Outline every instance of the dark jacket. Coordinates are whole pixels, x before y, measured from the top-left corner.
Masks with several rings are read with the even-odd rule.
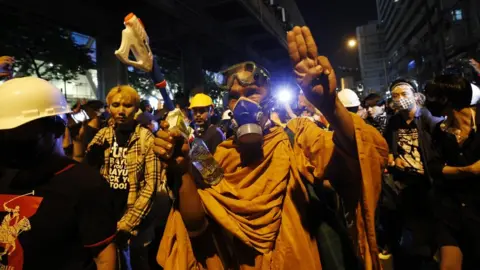
[[[435,145],[435,154],[429,157],[428,167],[435,180],[436,187],[440,190],[444,191],[450,195],[455,195],[464,198],[469,197],[474,198],[478,203],[478,192],[480,189],[480,178],[477,176],[466,177],[460,181],[454,181],[446,179],[443,174],[443,169],[445,165],[456,167],[466,167],[480,160],[480,133],[473,130],[463,145],[458,145],[455,136],[442,130],[439,123],[432,134],[433,145]],[[477,113],[475,117],[475,122],[480,124],[480,105],[477,105]]]
[[[419,149],[421,153],[422,159],[423,165],[424,163],[425,177],[426,175],[432,184],[432,177],[428,170],[427,161],[430,159],[434,152],[434,147],[432,144],[432,134],[436,126],[443,118],[434,117],[426,108],[421,108],[417,110],[414,120],[415,125],[416,123],[419,139]],[[398,125],[398,121],[405,121],[402,115],[397,113],[391,117],[387,126],[385,133],[385,137],[390,149],[390,153],[394,155],[395,157],[398,156],[398,146],[397,141],[399,140],[398,131],[399,130],[394,127]]]

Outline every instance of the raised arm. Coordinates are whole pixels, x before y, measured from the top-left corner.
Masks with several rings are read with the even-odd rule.
[[[159,90],[162,97],[164,101],[164,107],[169,111],[171,111],[175,109],[174,104],[167,92],[166,88],[167,84],[163,74],[157,61],[157,57],[155,56],[153,60],[153,66],[151,74],[151,77],[154,83],[156,88]]]
[[[354,126],[352,117],[346,109],[337,98],[336,91],[337,85],[335,73],[328,59],[323,56],[318,56],[317,46],[308,27],[296,27],[287,34],[289,53],[294,66],[294,71],[297,81],[302,88],[306,98],[318,109],[322,112],[335,132],[336,144],[353,155],[357,154],[356,147]]]

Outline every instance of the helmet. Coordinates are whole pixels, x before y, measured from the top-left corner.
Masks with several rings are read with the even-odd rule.
[[[191,99],[190,104],[190,109],[201,107],[204,107],[213,106],[213,100],[207,95],[202,93],[198,93],[200,94],[197,94]]]
[[[42,79],[34,77],[26,77],[24,78],[16,78],[8,81],[0,86],[0,115],[0,130],[12,129],[37,119],[47,117],[66,114],[71,112],[65,98],[62,94],[60,90],[48,82]]]
[[[344,89],[340,91],[339,91],[337,95],[339,99],[344,106],[348,108],[351,107],[356,107],[361,105],[358,95],[355,92],[350,89]]]

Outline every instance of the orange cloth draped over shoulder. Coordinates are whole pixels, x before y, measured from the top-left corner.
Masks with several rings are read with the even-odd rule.
[[[357,155],[349,154],[334,144],[335,136],[333,132],[323,130],[307,119],[300,118],[291,120],[287,126],[295,135],[293,147],[283,128],[275,127],[264,137],[262,161],[252,166],[241,166],[241,157],[232,140],[228,140],[219,145],[214,156],[225,171],[224,178],[217,186],[198,191],[210,220],[210,226],[215,225],[217,229],[205,231],[205,234],[212,234],[205,239],[216,239],[216,251],[201,255],[203,247],[194,244],[196,237],[190,238],[178,210],[172,209],[164,233],[157,256],[157,261],[167,270],[204,269],[224,269],[221,258],[221,252],[229,251],[234,257],[234,268],[245,269],[321,269],[321,259],[315,239],[305,227],[309,197],[301,176],[313,183],[329,179],[347,205],[352,205],[355,214],[356,228],[353,240],[358,253],[362,259],[366,269],[381,269],[378,259],[375,234],[374,217],[376,205],[381,189],[381,174],[387,158],[388,150],[387,144],[381,135],[357,116],[352,114],[354,120]],[[219,242],[224,243],[224,248],[220,248]]]

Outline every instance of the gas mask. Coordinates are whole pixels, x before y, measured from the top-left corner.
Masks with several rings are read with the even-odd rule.
[[[397,109],[402,110],[408,110],[412,109],[415,104],[415,100],[414,99],[406,98],[401,98],[397,100],[394,100],[394,104]]]
[[[237,102],[233,110],[233,114],[232,125],[236,135],[236,137],[240,143],[252,143],[259,142],[262,140],[264,132],[270,125],[270,123],[264,115],[262,108],[258,103],[245,97],[241,97]]]

